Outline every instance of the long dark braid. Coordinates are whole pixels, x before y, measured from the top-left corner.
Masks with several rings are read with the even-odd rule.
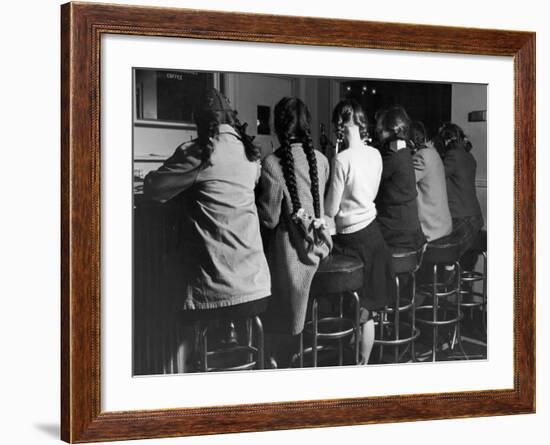
[[[301,208],[301,204],[299,196],[294,168],[294,159],[291,148],[289,135],[287,133],[281,140],[281,148],[277,152],[277,153],[281,160],[281,165],[285,182],[291,198],[292,208],[292,214],[296,213]]]
[[[340,145],[341,144],[344,142],[344,124],[343,120],[341,120],[337,123],[336,128],[336,133],[337,141]]]
[[[321,210],[317,161],[311,137],[310,122],[310,115],[306,106],[300,99],[293,97],[285,97],[279,101],[274,110],[275,120],[275,129],[281,144],[280,149],[276,152],[281,160],[281,164],[286,185],[291,198],[292,208],[292,214],[295,214],[301,207],[294,168],[294,160],[291,149],[291,140],[300,141],[308,161],[312,196],[313,200],[315,217],[320,219],[321,215]]]
[[[368,130],[368,122],[364,111],[361,105],[356,101],[352,99],[346,99],[339,102],[333,111],[332,120],[336,130],[336,134],[337,138],[340,143],[344,141],[344,126],[348,123],[353,123],[359,127],[359,133],[361,140],[365,143],[367,143],[369,137]]]
[[[310,132],[309,128],[302,144],[304,150],[308,161],[309,167],[309,172],[311,183],[311,191],[313,199],[314,209],[314,213],[316,218],[320,218],[321,216],[319,184],[319,180],[317,164],[317,160]]]
[[[261,155],[261,151],[259,147],[254,142],[254,136],[251,136],[246,133],[247,123],[242,124],[237,117],[237,113],[236,111],[231,115],[228,123],[235,128],[240,137],[245,149],[245,154],[248,160],[252,162],[260,160]]]
[[[197,126],[197,138],[198,144],[201,149],[200,153],[201,159],[201,166],[206,167],[212,165],[211,158],[214,148],[212,140],[219,135],[219,120],[216,112],[208,110],[201,113],[200,118],[196,118]]]

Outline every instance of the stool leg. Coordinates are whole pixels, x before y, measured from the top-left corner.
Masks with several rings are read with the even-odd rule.
[[[192,364],[192,368],[197,371],[201,371],[201,362],[202,358],[201,351],[201,322],[196,320],[193,324],[193,343]]]
[[[338,365],[341,366],[343,365],[343,339],[339,339],[338,342]],[[339,316],[342,320],[344,314],[343,313],[343,294],[340,294],[339,299]]]
[[[359,355],[360,351],[360,347],[363,336],[361,330],[361,323],[360,325],[361,319],[360,317],[361,313],[361,303],[359,299],[359,294],[356,292],[352,292],[351,295],[353,298],[353,304],[355,311],[355,325],[354,329],[355,335],[355,364],[358,365],[360,361]]]
[[[253,345],[253,335],[252,322],[252,318],[251,320],[250,318],[246,320],[247,341],[247,346],[250,347]],[[248,355],[248,361],[251,362],[253,361],[253,354],[251,351]]]
[[[355,303],[355,365],[359,364],[360,360],[360,343],[362,335],[361,336],[360,317],[360,300],[359,296],[357,292],[353,292],[352,295],[354,299]]]
[[[256,335],[257,360],[256,365],[256,369],[264,369],[264,334],[263,325],[259,316],[255,316],[253,320],[254,320]]]
[[[302,331],[299,335],[299,367],[302,368],[304,367],[304,343],[303,339],[304,335]]]
[[[434,264],[433,273],[432,301],[433,307],[433,322],[438,322],[438,298],[437,294],[438,290],[437,288],[438,276],[438,268],[437,264]],[[433,327],[432,356],[432,361],[435,362],[437,353],[438,331],[438,325],[434,323]]]
[[[461,305],[462,301],[461,284],[461,267],[458,261],[455,264],[457,275],[456,273],[457,279],[456,287],[457,301],[457,314],[458,320],[455,329],[455,333],[458,345],[465,359],[468,360],[469,358],[466,353],[463,346],[461,334]]]
[[[411,287],[410,291],[411,295],[411,305],[412,303],[411,309],[412,313],[411,314],[411,338],[414,338],[415,334],[416,330],[416,326],[415,324],[416,320],[415,316],[416,308],[416,276],[414,272],[410,274],[411,276]],[[412,362],[416,362],[415,345],[415,340],[413,339],[411,342],[411,358]]]
[[[487,314],[487,253],[482,251],[483,261],[483,274],[482,301],[483,305],[482,306],[482,318],[483,328],[486,334],[487,332],[487,318],[486,320]]]
[[[397,342],[399,339],[399,333],[400,313],[399,309],[400,305],[400,280],[397,274],[395,278],[396,290],[396,299],[394,311],[394,338]],[[397,364],[399,360],[399,345],[396,344],[394,347],[394,360]]]
[[[312,307],[312,322],[313,326],[312,345],[312,353],[313,367],[317,367],[317,362],[318,356],[317,358],[318,336],[317,338],[318,330],[318,303],[316,298],[314,297]]]
[[[207,339],[208,325],[207,323],[199,327],[199,334],[200,338],[199,339],[200,361],[201,371],[207,372],[208,368],[207,359],[207,351],[208,353],[207,344]]]
[[[379,323],[380,336],[380,340],[384,340],[384,323],[386,315],[386,311],[384,310],[380,312]],[[378,362],[382,364],[383,358],[384,348],[383,344],[380,344],[379,349],[379,358]]]

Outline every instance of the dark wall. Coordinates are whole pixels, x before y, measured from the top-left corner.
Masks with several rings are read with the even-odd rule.
[[[451,107],[452,85],[448,84],[367,80],[342,82],[342,97],[353,98],[361,103],[366,112],[370,124],[373,125],[376,112],[385,107],[393,105],[400,105],[404,107],[412,119],[422,121],[426,127],[429,136],[432,136],[443,122],[451,121]]]

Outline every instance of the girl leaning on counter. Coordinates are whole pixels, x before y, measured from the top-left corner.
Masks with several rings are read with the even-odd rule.
[[[245,133],[227,99],[213,88],[207,94],[195,116],[198,136],[196,140],[180,145],[162,167],[146,176],[144,186],[145,194],[155,200],[163,202],[177,197],[182,206],[182,214],[185,219],[185,229],[182,234],[181,266],[176,273],[182,286],[175,289],[177,308],[186,320],[199,320],[207,311],[209,317],[216,313],[244,317],[251,313],[261,313],[267,306],[267,298],[271,293],[270,276],[262,244],[254,190],[260,175],[260,151]]]

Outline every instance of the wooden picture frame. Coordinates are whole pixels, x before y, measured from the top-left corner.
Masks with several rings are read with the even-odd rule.
[[[530,413],[535,412],[535,33],[282,16],[82,3],[68,3],[61,7],[61,58],[62,162],[61,327],[61,437],[70,443],[329,426]],[[117,34],[177,37],[311,45],[507,56],[513,56],[515,109],[514,274],[514,389],[327,400],[125,412],[102,412],[100,401],[100,230],[100,37],[105,33]]]

